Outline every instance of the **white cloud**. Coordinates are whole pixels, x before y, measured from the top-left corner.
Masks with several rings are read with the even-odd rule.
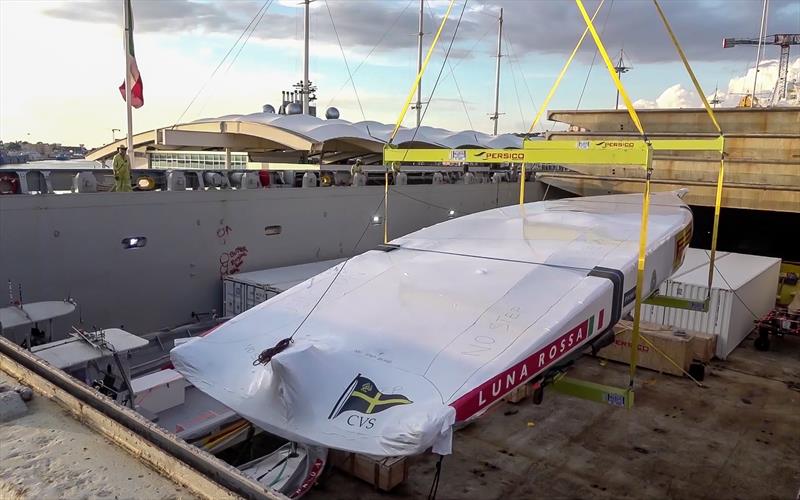
[[[770,101],[775,88],[778,77],[778,60],[765,60],[760,63],[757,82],[756,96],[763,104]],[[755,68],[750,68],[745,75],[734,77],[729,81],[727,90],[721,93],[718,98],[722,100],[724,106],[735,106],[739,101],[742,95],[752,93],[756,73]],[[800,57],[789,64],[787,77],[789,94],[794,93],[785,104],[800,105],[797,93],[797,86],[800,82]]]
[[[695,107],[701,105],[700,100],[695,92],[686,89],[680,84],[676,84],[664,90],[653,102],[652,100],[640,99],[634,102],[635,108],[680,108]]]
[[[635,107],[644,109],[661,108],[676,108],[697,107],[702,105],[701,101],[693,90],[688,90],[680,84],[675,84],[663,91],[655,100],[639,99],[634,102]],[[720,100],[718,106],[727,107],[737,106],[743,95],[752,94],[755,75],[755,68],[750,68],[745,74],[731,78],[726,89],[721,89],[716,93],[716,98]],[[758,74],[756,95],[764,106],[770,102],[778,77],[778,60],[765,60],[759,64],[760,70]],[[780,103],[783,105],[800,105],[800,57],[789,64],[788,73],[788,98]],[[709,101],[715,97],[714,92],[706,96]]]

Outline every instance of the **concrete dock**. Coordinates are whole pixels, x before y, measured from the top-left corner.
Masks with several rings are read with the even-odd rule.
[[[482,419],[455,434],[453,455],[444,458],[437,499],[475,498],[488,499],[514,498],[683,499],[793,499],[799,494],[800,475],[800,339],[787,337],[773,343],[772,352],[757,352],[749,338],[725,362],[713,361],[701,389],[688,379],[642,370],[638,371],[635,409],[627,411],[546,391],[543,405],[537,406],[527,400],[515,405],[504,402]],[[411,459],[409,480],[389,493],[379,493],[366,483],[336,470],[307,497],[313,499],[426,498],[434,475],[436,457],[428,455]],[[586,357],[580,360],[570,376],[625,387],[628,381],[628,366]]]
[[[56,403],[35,394],[31,402],[27,402],[27,414],[0,425],[0,499],[54,499],[59,498],[156,499],[196,499],[192,493],[172,482],[76,420]],[[17,382],[0,371],[0,384],[15,386]]]

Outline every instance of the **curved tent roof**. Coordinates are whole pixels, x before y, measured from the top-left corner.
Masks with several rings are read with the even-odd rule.
[[[257,152],[292,152],[308,155],[334,153],[339,159],[381,153],[393,130],[393,125],[372,121],[351,122],[340,119],[327,120],[308,115],[286,115],[259,112],[248,114],[235,114],[212,118],[205,118],[152,131],[138,134],[134,138],[135,148],[207,150],[230,148],[238,151]],[[431,148],[518,148],[522,146],[522,139],[512,134],[493,136],[478,131],[465,131],[455,132],[436,127],[422,126],[418,129],[402,127],[393,142],[402,147]],[[86,158],[93,160],[105,160],[114,155],[118,146],[125,143],[125,138],[91,152]]]

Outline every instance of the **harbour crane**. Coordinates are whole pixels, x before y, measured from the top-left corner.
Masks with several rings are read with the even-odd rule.
[[[778,72],[778,78],[776,84],[776,88],[777,100],[785,99],[787,95],[789,56],[790,45],[800,45],[800,34],[775,34],[766,36],[762,39],[757,38],[723,38],[723,48],[729,48],[738,45],[756,45],[760,44],[777,45],[781,49],[780,54]],[[775,94],[772,99],[775,100]]]

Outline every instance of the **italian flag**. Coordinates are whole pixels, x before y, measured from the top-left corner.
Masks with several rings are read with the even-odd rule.
[[[133,20],[130,0],[125,0],[125,25],[126,47],[126,79],[131,89],[131,106],[134,108],[139,108],[144,104],[143,95],[143,85],[142,81],[135,58],[133,38]],[[125,81],[119,88],[124,101],[126,98]]]

